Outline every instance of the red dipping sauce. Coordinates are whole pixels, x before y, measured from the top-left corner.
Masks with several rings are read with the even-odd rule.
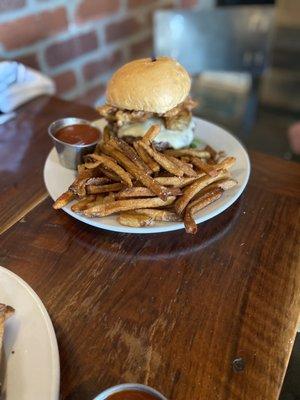
[[[66,143],[70,144],[79,145],[86,145],[94,143],[99,139],[99,130],[89,125],[85,124],[75,124],[77,125],[72,125],[64,127],[60,129],[56,132],[54,136],[59,140]]]
[[[130,390],[126,390],[121,392],[113,394],[107,397],[107,400],[158,400],[158,398],[154,395],[145,392]]]

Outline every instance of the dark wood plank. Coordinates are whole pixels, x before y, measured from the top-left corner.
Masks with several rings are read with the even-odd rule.
[[[97,118],[97,112],[88,107],[74,103],[67,102],[56,98],[50,98],[45,96],[38,98],[22,107],[18,112],[16,118],[0,126],[0,168],[1,172],[0,177],[0,201],[1,205],[0,212],[0,232],[4,231],[8,227],[18,220],[37,204],[44,199],[47,195],[43,180],[43,165],[52,145],[47,133],[48,125],[55,120],[67,116],[77,116],[89,119]]]
[[[239,400],[275,400],[278,396],[295,335],[300,303],[299,236],[299,194],[300,166],[255,153],[252,158],[253,171],[247,190],[240,200],[224,213],[201,225],[197,236],[189,236],[182,231],[152,235],[138,235],[116,234],[93,228],[74,220],[62,211],[56,212],[51,209],[51,200],[47,199],[26,216],[24,222],[15,225],[0,237],[0,263],[20,275],[37,291],[49,311],[57,334],[61,360],[61,398],[65,400],[90,399],[106,387],[122,382],[141,382],[155,387],[172,400],[202,399]]]

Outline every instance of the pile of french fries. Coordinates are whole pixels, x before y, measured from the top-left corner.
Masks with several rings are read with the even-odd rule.
[[[103,136],[94,153],[85,156],[84,163],[78,166],[78,176],[66,192],[61,195],[55,202],[53,208],[59,209],[65,206],[70,202],[77,199],[71,206],[72,211],[83,214],[88,217],[103,217],[113,214],[118,214],[117,218],[120,224],[133,227],[142,227],[154,225],[156,221],[184,221],[186,232],[194,234],[198,231],[194,218],[195,214],[222,196],[223,192],[235,186],[237,182],[230,176],[229,169],[236,162],[234,157],[225,157],[223,152],[217,152],[208,145],[203,149],[183,148],[185,149],[158,151],[152,144],[160,129],[158,125],[153,125],[142,138],[130,145],[126,142],[112,135],[107,127],[103,130]]]

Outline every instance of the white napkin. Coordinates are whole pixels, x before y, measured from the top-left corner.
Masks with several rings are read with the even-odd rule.
[[[56,90],[53,80],[39,72],[23,65],[23,64],[11,61],[0,62],[0,111],[3,113],[7,113],[13,111],[19,106],[38,96],[45,94],[54,94]]]

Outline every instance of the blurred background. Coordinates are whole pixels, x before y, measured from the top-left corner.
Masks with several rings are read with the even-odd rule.
[[[300,0],[47,0],[0,0],[0,60],[14,60],[40,71],[53,79],[60,97],[90,105],[104,102],[105,86],[112,73],[121,65],[132,59],[154,55],[169,55],[176,58],[186,67],[193,78],[192,95],[200,103],[195,114],[225,127],[238,137],[248,148],[258,150],[290,160],[300,161]],[[300,343],[298,335],[280,400],[300,400]],[[0,95],[3,81],[0,70]]]
[[[68,100],[72,100],[91,105],[104,102],[105,86],[112,73],[122,64],[132,59],[154,55],[169,55],[178,59],[188,70],[193,77],[192,95],[199,103],[196,114],[228,129],[240,138],[245,145],[286,159],[299,161],[300,147],[300,40],[300,0],[90,0],[0,0],[0,60],[16,60],[42,72],[55,81],[58,95]]]

